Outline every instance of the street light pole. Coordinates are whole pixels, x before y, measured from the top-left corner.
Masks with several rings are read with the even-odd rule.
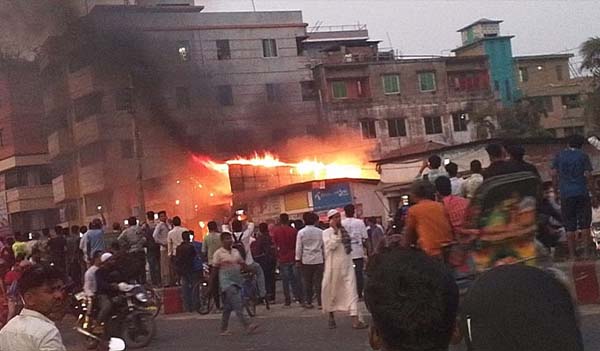
[[[128,98],[128,104],[127,109],[132,118],[133,146],[137,169],[136,180],[137,186],[136,197],[140,213],[138,213],[139,218],[144,218],[146,212],[145,201],[145,194],[143,182],[142,145],[141,134],[138,127],[135,103],[135,97],[132,72],[129,72],[129,86],[127,90]]]

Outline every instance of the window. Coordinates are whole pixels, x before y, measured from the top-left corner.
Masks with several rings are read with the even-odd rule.
[[[302,97],[303,101],[312,101],[317,99],[318,95],[316,90],[314,81],[302,81],[304,82],[300,82],[301,86]]]
[[[121,158],[124,159],[133,159],[135,154],[134,149],[134,144],[133,140],[121,140],[120,145],[121,143]]]
[[[275,39],[264,39],[262,40],[263,52],[263,57],[277,57],[278,55],[276,41]]]
[[[217,51],[217,59],[220,60],[227,60],[231,59],[231,55],[230,46],[229,40],[218,40],[216,41]]]
[[[51,168],[45,167],[41,167],[39,170],[39,177],[40,185],[47,185],[52,184],[52,178],[53,180]]]
[[[189,109],[191,106],[189,87],[176,87],[176,105],[177,109]]]
[[[8,189],[20,187],[28,186],[28,168],[18,167],[10,170],[5,173],[5,188]]]
[[[130,88],[123,88],[118,90],[115,94],[115,109],[118,111],[128,111],[133,108],[132,93],[132,89]]]
[[[279,102],[281,99],[280,88],[279,84],[268,83],[266,85],[267,101],[272,102]]]
[[[406,126],[405,119],[403,118],[400,118],[396,119],[391,119],[387,120],[388,130],[389,137],[400,137],[405,136],[407,135],[406,130]]]
[[[191,49],[190,42],[186,40],[187,41],[178,41],[177,44],[177,48],[179,56],[180,61],[185,62],[190,60],[191,58]]]
[[[527,67],[519,67],[519,81],[522,82],[527,82],[529,79],[528,75],[528,71]]]
[[[553,101],[552,96],[542,96],[540,97],[536,97],[531,100],[531,102],[535,105],[537,109],[542,110],[546,112],[553,112]]]
[[[362,135],[363,139],[373,139],[377,137],[376,135],[375,122],[374,120],[364,120],[360,122]]]
[[[563,79],[563,71],[562,66],[558,65],[555,67],[557,79],[558,81],[562,81]]]
[[[385,94],[399,94],[400,92],[400,82],[399,75],[383,75],[382,78],[383,85],[383,89]]]
[[[424,117],[425,130],[426,134],[430,135],[431,134],[441,134],[442,132],[442,126],[441,117],[439,116],[431,116],[429,117]]]
[[[296,37],[297,54],[298,56],[302,56],[304,52],[303,42],[305,39],[305,37]]]
[[[421,92],[426,92],[435,91],[436,87],[435,72],[423,72],[418,74],[419,83],[419,87]]]
[[[229,85],[223,85],[217,87],[217,91],[218,95],[217,98],[219,102],[222,106],[230,106],[234,105],[232,87]]]
[[[102,95],[99,93],[96,93],[85,96],[79,98],[74,101],[74,113],[76,121],[80,121],[92,115],[96,114],[101,113],[102,109]]]
[[[505,84],[506,96],[507,100],[512,101],[512,91],[510,83],[508,80],[505,80]]]
[[[453,129],[456,133],[457,132],[467,131],[468,115],[468,113],[462,112],[452,113]]]
[[[574,94],[576,95],[565,95],[561,96],[562,105],[567,109],[572,109],[581,107],[580,95]]]
[[[340,99],[347,98],[348,94],[347,90],[346,83],[345,81],[333,81],[332,83],[333,97],[336,99]]]
[[[584,133],[584,127],[565,127],[564,130],[564,135],[565,137],[573,135],[583,135]]]
[[[97,143],[89,144],[79,150],[79,156],[80,166],[84,167],[92,165],[96,163],[99,163],[105,160],[105,148],[103,144]]]

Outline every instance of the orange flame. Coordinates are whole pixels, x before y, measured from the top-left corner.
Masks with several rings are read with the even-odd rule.
[[[346,178],[377,178],[374,169],[367,169],[353,162],[344,162],[324,163],[315,159],[306,159],[296,163],[289,163],[281,161],[278,157],[271,153],[267,152],[261,155],[255,152],[252,158],[244,158],[239,156],[223,163],[218,163],[210,159],[194,156],[195,160],[207,168],[224,174],[228,174],[228,165],[247,165],[270,168],[279,167],[291,167],[290,172],[299,174],[300,175],[311,176],[316,180],[323,179]]]

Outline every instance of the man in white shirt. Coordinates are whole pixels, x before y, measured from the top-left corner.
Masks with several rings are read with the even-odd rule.
[[[445,166],[449,178],[451,183],[451,195],[458,196],[462,196],[462,187],[465,179],[458,177],[458,164],[451,162]]]
[[[368,234],[366,226],[363,220],[354,217],[355,215],[355,206],[351,204],[344,206],[344,210],[346,218],[342,220],[342,225],[346,230],[350,237],[352,250],[350,254],[353,260],[356,276],[357,290],[359,299],[362,299],[364,286],[364,243],[368,238]]]
[[[158,213],[159,217],[159,222],[156,226],[154,230],[153,237],[156,243],[160,245],[160,264],[161,282],[163,286],[168,286],[171,282],[171,269],[170,264],[169,253],[167,249],[168,241],[168,234],[170,230],[169,226],[167,223],[167,216],[166,211],[161,211]]]
[[[255,240],[252,237],[256,225],[248,217],[246,220],[246,227],[244,230],[244,223],[236,218],[231,221],[231,231],[228,224],[223,224],[222,231],[231,233],[235,243],[236,240],[242,242],[245,252],[245,264],[255,272],[256,276],[260,299],[266,296],[265,280],[263,271],[259,264],[254,261],[251,251],[251,242]]]
[[[190,231],[186,228],[181,226],[181,221],[180,217],[176,216],[172,218],[173,228],[168,232],[167,241],[167,251],[169,256],[170,262],[171,272],[170,274],[171,278],[170,285],[175,285],[178,280],[179,280],[175,271],[175,262],[176,250],[179,245],[183,242],[182,236],[183,232]]]
[[[296,243],[296,248],[295,259],[303,278],[303,284],[305,296],[303,307],[310,309],[314,307],[312,303],[314,293],[316,293],[318,306],[322,307],[321,298],[321,284],[324,268],[323,231],[314,225],[318,220],[318,216],[313,212],[308,212],[303,214],[303,220],[306,226],[298,232]]]
[[[19,290],[24,302],[24,309],[15,317],[8,322],[0,331],[0,350],[15,351],[66,351],[59,331],[53,322],[62,319],[65,313],[65,286],[62,273],[55,267],[41,264],[32,266],[24,272],[18,283]]]
[[[473,198],[477,190],[481,185],[483,183],[482,166],[481,162],[478,160],[472,160],[470,166],[470,170],[472,175],[464,181],[461,187],[461,196],[465,197],[470,199]]]

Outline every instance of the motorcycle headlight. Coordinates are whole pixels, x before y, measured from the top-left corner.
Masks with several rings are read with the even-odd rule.
[[[146,294],[142,292],[135,294],[135,298],[140,302],[144,303],[148,302],[148,298]]]

